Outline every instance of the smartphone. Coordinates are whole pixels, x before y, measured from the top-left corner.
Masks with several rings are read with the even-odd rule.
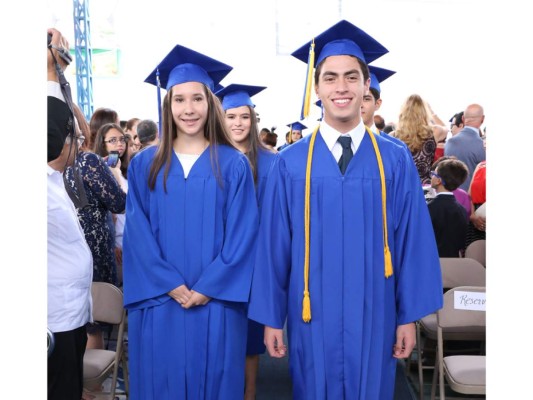
[[[112,168],[116,167],[119,157],[119,152],[117,151],[111,151],[108,156],[107,163],[108,166]]]

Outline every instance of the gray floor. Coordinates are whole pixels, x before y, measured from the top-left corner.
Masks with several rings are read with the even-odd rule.
[[[272,358],[264,353],[260,358],[260,362],[257,386],[257,400],[292,400],[292,386],[289,374],[288,362],[288,358],[278,359]],[[417,396],[405,373],[405,363],[399,362],[397,370],[394,400],[416,400]]]

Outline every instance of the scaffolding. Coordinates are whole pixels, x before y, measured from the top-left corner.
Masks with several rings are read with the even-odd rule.
[[[73,0],[73,9],[75,41],[76,80],[77,86],[77,104],[81,109],[88,122],[93,112],[92,71],[92,58],[91,35],[88,0]]]

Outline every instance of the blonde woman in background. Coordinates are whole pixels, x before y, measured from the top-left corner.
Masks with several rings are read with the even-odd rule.
[[[390,134],[405,142],[412,155],[419,174],[420,180],[422,185],[429,185],[431,181],[430,171],[433,163],[438,142],[444,140],[447,134],[447,128],[433,123],[433,116],[427,103],[418,94],[411,94],[402,105],[396,130]]]

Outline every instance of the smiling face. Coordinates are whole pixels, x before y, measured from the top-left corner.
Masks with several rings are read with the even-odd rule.
[[[225,113],[225,120],[228,130],[230,131],[231,139],[239,149],[247,147],[249,146],[247,145],[251,127],[251,111],[249,106],[242,106],[237,108],[227,109]]]
[[[208,114],[208,103],[204,85],[198,82],[186,82],[172,87],[171,110],[175,125],[176,123],[178,135],[185,135],[193,137],[198,136],[203,137]]]
[[[317,97],[321,100],[324,110],[324,119],[326,123],[341,132],[347,132],[359,124],[361,119],[361,108],[364,94],[368,93],[370,81],[369,78],[365,81],[362,69],[357,59],[351,56],[341,55],[328,57],[323,61],[315,88]]]

